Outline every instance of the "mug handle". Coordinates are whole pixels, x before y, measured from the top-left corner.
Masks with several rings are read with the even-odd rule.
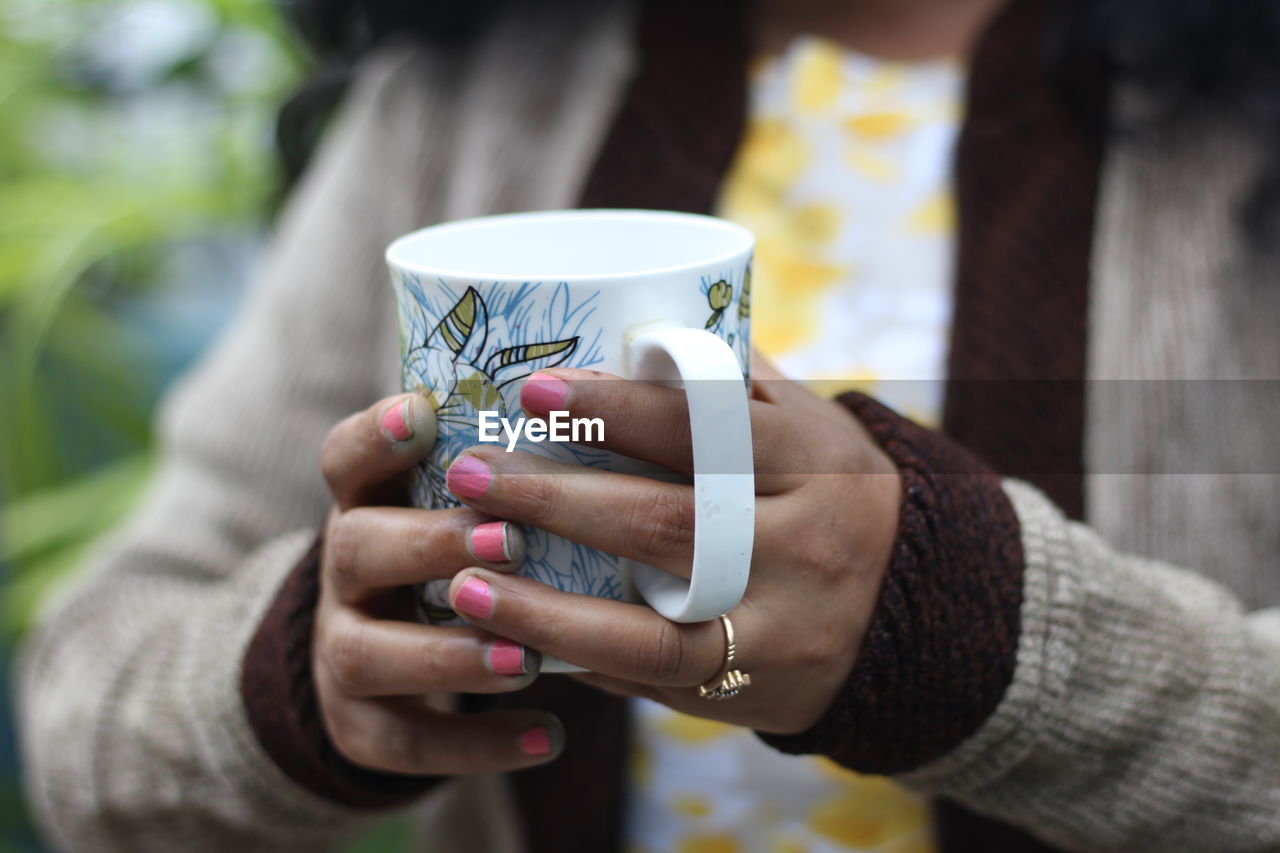
[[[753,547],[755,499],[752,443],[746,379],[737,358],[724,340],[704,330],[679,326],[640,329],[630,343],[631,376],[638,380],[680,380],[684,385],[689,412],[694,476],[695,511],[693,561],[690,581],[641,563],[633,563],[635,584],[648,604],[665,617],[676,622],[698,622],[717,618],[737,605],[746,590]]]

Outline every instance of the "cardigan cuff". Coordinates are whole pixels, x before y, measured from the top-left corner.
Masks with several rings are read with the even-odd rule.
[[[292,570],[267,611],[244,655],[239,691],[252,729],[266,753],[288,777],[306,790],[339,804],[355,808],[391,807],[409,802],[429,790],[439,778],[386,773],[362,768],[343,757],[334,746],[325,729],[312,674],[312,634],[319,593],[319,571],[324,531]]]
[[[889,775],[920,767],[953,750],[992,714],[1014,676],[1024,567],[1018,520],[996,474],[975,456],[954,443],[911,422],[863,394],[847,394],[839,399],[865,426],[898,468],[904,484],[899,527],[877,605],[852,674],[828,711],[810,730],[794,735],[758,734],[768,744],[786,753],[823,754],[857,772]]]

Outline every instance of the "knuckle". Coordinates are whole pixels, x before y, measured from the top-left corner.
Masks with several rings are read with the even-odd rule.
[[[655,684],[667,684],[680,680],[684,667],[686,650],[683,633],[674,625],[668,622],[662,625],[656,636],[648,641],[635,644],[638,656],[635,668],[644,682]]]
[[[555,656],[564,648],[566,636],[566,629],[562,619],[554,618],[536,618],[522,621],[520,628],[520,639],[523,645]]]
[[[628,522],[624,529],[628,531],[628,545],[635,553],[663,558],[686,557],[692,545],[694,526],[693,510],[689,495],[685,490],[675,490],[660,488],[635,501],[628,512]]]
[[[505,485],[507,496],[512,502],[521,507],[528,522],[536,526],[543,526],[558,515],[562,492],[559,484],[554,477],[539,475],[515,476],[507,478]]]
[[[360,529],[363,517],[357,509],[332,518],[325,534],[327,557],[326,564],[327,574],[335,589],[350,590],[359,588],[361,583],[360,559],[361,545]]]
[[[430,640],[423,640],[417,645],[413,662],[416,681],[420,680],[424,690],[433,690],[440,686],[446,686],[451,668],[449,664],[449,646]]]
[[[485,733],[477,732],[461,739],[460,744],[460,750],[465,766],[473,770],[486,770],[503,766],[509,763],[508,757],[510,749],[504,745],[494,737]]]
[[[323,646],[325,650],[325,662],[338,688],[345,693],[352,694],[358,692],[367,681],[369,672],[369,657],[367,647],[366,629],[362,625],[355,624],[331,631]]]
[[[803,537],[795,545],[791,555],[793,571],[802,577],[824,582],[842,579],[849,571],[851,563],[850,555],[858,553],[858,544],[847,540],[842,536],[827,534]],[[838,522],[833,518],[831,527],[837,529]]]
[[[450,553],[455,549],[465,554],[465,546],[460,541],[453,548],[443,547],[452,544],[446,534],[452,535],[455,541],[460,538],[465,539],[466,534],[464,524],[450,529],[447,519],[432,510],[424,513],[408,527],[403,541],[404,553],[415,566],[429,567],[441,562],[444,554]]]
[[[378,747],[384,755],[394,756],[395,768],[405,772],[426,772],[431,766],[431,752],[427,740],[417,726],[406,720],[398,720],[393,724],[383,728],[379,737]]]

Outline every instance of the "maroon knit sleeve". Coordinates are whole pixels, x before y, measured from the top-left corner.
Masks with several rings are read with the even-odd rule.
[[[312,674],[311,640],[319,589],[319,569],[322,544],[322,533],[288,576],[265,615],[247,649],[242,664],[240,691],[249,722],[264,750],[289,778],[307,790],[344,806],[369,808],[388,807],[408,802],[428,790],[438,778],[384,773],[363,768],[345,759],[333,745],[324,726]]]
[[[761,734],[763,741],[784,752],[825,755],[845,766],[863,773],[892,774],[918,768],[955,748],[991,715],[1012,678],[1019,632],[1023,559],[1018,520],[1000,485],[1000,478],[981,461],[954,443],[907,420],[862,394],[849,394],[839,400],[856,415],[898,467],[904,484],[899,527],[886,577],[860,655],[844,687],[827,713],[808,732],[787,736]]]

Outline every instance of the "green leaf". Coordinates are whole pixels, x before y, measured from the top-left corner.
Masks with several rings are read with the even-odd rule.
[[[111,464],[95,472],[14,500],[0,510],[0,562],[11,566],[12,577],[6,587],[3,617],[4,628],[9,634],[21,632],[46,592],[80,562],[88,546],[118,523],[132,507],[141,493],[152,469],[151,453],[140,453]]]

